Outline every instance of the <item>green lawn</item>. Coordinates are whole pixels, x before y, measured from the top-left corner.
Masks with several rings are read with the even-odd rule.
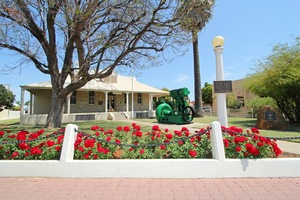
[[[46,129],[42,126],[22,125],[18,125],[18,119],[14,119],[12,120],[5,120],[0,121],[0,130],[11,130],[12,132],[16,132],[20,130],[26,130],[32,132],[42,129],[49,133],[56,131],[58,129]],[[119,121],[114,121],[107,120],[103,121],[93,121],[77,122],[74,124],[78,125],[80,131],[86,132],[90,131],[90,126],[97,125],[106,129],[116,129],[117,126],[124,126],[126,125],[131,127],[131,123]],[[265,130],[261,130],[261,135],[272,137],[300,137],[300,125],[297,126],[289,124],[288,126],[288,130],[286,131]],[[256,123],[256,119],[250,118],[241,118],[229,117],[228,122],[229,126],[236,126],[242,128],[246,130],[252,127],[255,127]],[[212,122],[217,120],[217,117],[206,116],[202,118],[196,118],[192,121],[195,123],[203,123],[203,127],[207,126]],[[139,124],[143,132],[147,132],[147,131],[151,130],[151,126]],[[135,119],[135,121],[148,122],[158,122],[155,118],[153,119]],[[300,142],[300,140],[292,140],[296,142]],[[63,124],[64,128],[67,124]]]
[[[287,131],[266,130],[260,130],[261,134],[261,135],[271,137],[300,137],[300,125],[296,126],[294,125],[288,124],[288,128]],[[252,118],[246,118],[228,117],[228,122],[229,126],[236,126],[240,128],[243,128],[244,131],[251,128],[256,126],[256,119]],[[215,116],[206,116],[202,118],[194,118],[193,122],[198,123],[202,123],[206,125],[204,127],[208,125],[213,121],[217,121],[217,117]],[[158,120],[154,119],[135,119],[138,121],[149,122],[154,122]],[[300,142],[300,138],[299,140],[292,140],[295,142]]]

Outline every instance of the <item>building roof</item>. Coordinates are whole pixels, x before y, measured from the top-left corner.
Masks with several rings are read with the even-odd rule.
[[[131,92],[132,90],[136,93],[145,93],[164,94],[168,94],[168,92],[158,89],[142,83],[138,82],[135,77],[128,77],[117,74],[113,74],[115,81],[109,81],[110,79],[108,78],[104,79],[105,81],[97,79],[94,79],[88,82],[88,83],[78,90],[101,91],[106,92],[104,91],[111,92],[119,93],[124,92]],[[21,87],[26,90],[31,91],[29,90],[42,89],[50,89],[52,88],[51,81],[46,81],[48,82],[42,82],[29,84],[22,86]],[[71,82],[70,78],[67,78],[65,85],[66,87]]]

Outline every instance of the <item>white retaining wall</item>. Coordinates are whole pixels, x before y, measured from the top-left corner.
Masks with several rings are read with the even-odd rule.
[[[0,120],[2,120],[15,119],[20,118],[20,111],[16,111],[5,109],[1,111],[0,114]]]
[[[0,161],[0,177],[53,177],[76,178],[229,178],[252,177],[300,177],[300,158],[247,159],[225,159],[224,148],[221,130],[219,122],[213,122],[211,135],[213,155],[213,159],[158,159],[136,160],[125,159],[95,160],[73,160],[74,150],[74,141],[76,137],[76,132],[77,126],[72,124],[68,125],[65,134],[60,161],[14,161],[6,160]]]

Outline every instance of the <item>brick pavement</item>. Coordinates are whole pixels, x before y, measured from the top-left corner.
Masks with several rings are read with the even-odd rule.
[[[0,178],[0,200],[17,200],[15,199],[29,200],[41,199],[46,200],[123,200],[134,200],[138,199],[147,200],[166,200],[170,199],[187,200],[210,199],[215,199],[219,200],[226,199],[230,200],[241,199],[246,200],[251,199],[260,200],[296,200],[300,199],[300,178],[254,178],[232,179],[76,179],[54,178]]]

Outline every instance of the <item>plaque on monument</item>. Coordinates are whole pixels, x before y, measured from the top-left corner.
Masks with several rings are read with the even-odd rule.
[[[231,93],[232,91],[232,81],[215,81],[213,82],[214,86],[214,93]]]
[[[271,130],[286,130],[287,128],[287,124],[284,118],[278,109],[268,105],[266,105],[257,111],[257,119],[256,128],[260,129]]]
[[[273,111],[266,111],[264,112],[265,118],[265,120],[270,121],[275,121],[276,119],[276,113]]]

